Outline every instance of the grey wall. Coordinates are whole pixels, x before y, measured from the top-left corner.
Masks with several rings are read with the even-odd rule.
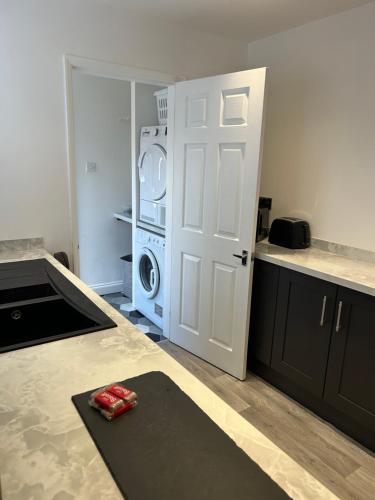
[[[263,195],[273,196],[274,202],[273,216],[292,215],[304,217],[311,222],[313,236],[340,243],[375,251],[374,217],[375,213],[375,101],[374,97],[375,79],[374,49],[375,44],[375,3],[365,6],[284,32],[249,44],[249,67],[269,66],[269,85],[261,191]]]
[[[185,76],[189,78],[244,69],[247,62],[247,44],[165,23],[162,19],[149,19],[131,16],[119,1],[118,4],[88,0],[1,0],[0,31],[0,66],[1,70],[0,107],[0,239],[10,239],[43,236],[48,250],[71,250],[70,239],[64,92],[62,54],[67,53]]]
[[[131,84],[127,82],[81,74],[73,71],[73,97],[76,158],[77,170],[77,196],[80,272],[81,279],[101,292],[105,291],[100,287],[113,285],[122,280],[123,274],[120,257],[131,252],[131,225],[113,218],[113,213],[121,211],[131,204]],[[86,172],[86,166],[87,161],[96,163],[96,172]]]

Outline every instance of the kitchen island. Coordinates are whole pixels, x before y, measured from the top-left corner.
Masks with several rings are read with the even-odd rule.
[[[115,328],[0,354],[0,423],[0,474],[3,500],[44,499],[62,500],[77,499],[118,499],[123,498],[71,401],[71,396],[115,381],[122,380],[150,371],[159,370],[165,373],[176,383],[275,481],[294,499],[335,499],[334,495],[209,389],[137,329],[100,297],[60,264],[42,248],[19,250],[13,248],[0,252],[0,262],[39,258],[45,258],[81,290],[117,324]]]

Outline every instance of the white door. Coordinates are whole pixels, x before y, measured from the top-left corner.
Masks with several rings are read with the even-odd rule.
[[[252,255],[255,239],[264,97],[266,68],[248,71],[177,83],[175,88],[174,141],[172,212],[170,307],[170,340],[238,378],[245,379],[252,276]],[[248,253],[247,262],[233,255],[242,255],[243,251]]]

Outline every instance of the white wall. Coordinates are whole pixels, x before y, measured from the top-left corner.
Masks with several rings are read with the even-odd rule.
[[[124,278],[120,257],[131,252],[132,244],[131,225],[113,218],[113,213],[122,211],[131,205],[131,84],[128,82],[86,75],[73,71],[73,94],[77,190],[78,234],[80,262],[80,278],[101,293],[108,293],[120,290],[119,283]],[[86,168],[86,162],[96,162],[96,171],[88,172]]]
[[[375,250],[375,234],[374,227],[375,205],[375,68],[374,58],[375,37],[375,3],[365,6],[281,33],[249,44],[249,67],[269,66],[269,87],[261,191],[263,195],[272,196],[274,201],[272,216],[291,215],[304,217],[312,223],[312,236],[369,250]]]
[[[190,78],[244,69],[247,61],[247,44],[191,30],[152,19],[147,20],[128,15],[119,3],[100,2],[95,0],[0,0],[0,240],[44,236],[48,250],[70,250],[69,238],[67,163],[62,62],[62,54],[67,53],[157,70]]]

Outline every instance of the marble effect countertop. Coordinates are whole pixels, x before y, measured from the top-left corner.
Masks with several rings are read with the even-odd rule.
[[[184,368],[139,331],[120,314],[41,248],[22,252],[0,252],[0,262],[15,260],[45,257],[53,264],[118,324],[117,328],[93,333],[5,353],[0,355],[0,472],[3,500],[63,500],[122,499],[118,489],[71,401],[71,396],[111,382],[121,380],[154,370],[161,370],[174,380],[242,449],[294,499],[336,499],[332,493]]]
[[[363,261],[353,257],[343,256],[328,251],[322,250],[313,246],[309,248],[300,250],[292,250],[271,244],[266,240],[256,243],[255,254],[256,258],[300,272],[318,278],[364,293],[375,296],[375,263]]]

